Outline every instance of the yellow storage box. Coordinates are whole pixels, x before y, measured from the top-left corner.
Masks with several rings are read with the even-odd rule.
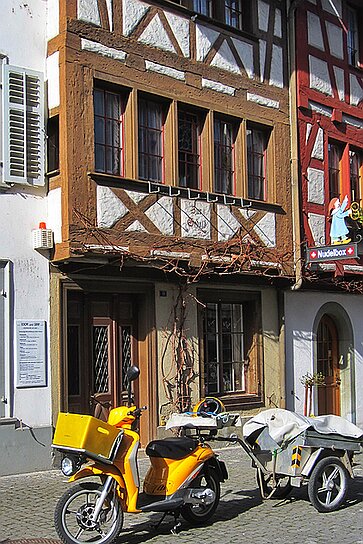
[[[98,456],[109,459],[111,457],[116,438],[120,435],[120,430],[113,426],[92,416],[67,413],[59,413],[53,441],[53,448],[67,451],[74,450],[92,454],[92,458]]]

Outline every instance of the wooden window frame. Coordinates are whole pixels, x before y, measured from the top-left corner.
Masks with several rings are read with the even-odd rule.
[[[178,173],[177,182],[179,187],[185,187],[196,190],[200,190],[202,186],[202,168],[201,130],[202,122],[201,113],[194,109],[192,109],[186,106],[180,105],[178,108],[178,124],[177,128],[178,134],[177,140],[178,144]],[[180,143],[181,115],[187,117],[194,117],[194,123],[192,125],[193,137],[192,148],[194,148],[190,151],[181,147]],[[188,165],[196,165],[196,179],[194,185],[186,182],[181,184],[181,164],[185,165],[184,171],[188,171]],[[181,160],[181,154],[183,153],[188,157],[184,160]],[[187,160],[189,156],[191,160]]]
[[[169,0],[172,2],[183,6],[192,12],[196,13],[213,21],[214,24],[222,23],[232,30],[251,32],[251,0],[231,0],[237,2],[237,7],[226,5],[232,1],[230,0],[221,1],[205,0]],[[232,13],[239,13],[239,18],[238,24],[232,24],[232,20],[228,20],[227,10],[231,10]],[[198,5],[200,1],[208,3],[209,5],[208,9],[203,9]]]
[[[238,30],[244,30],[243,11],[242,0],[226,0],[223,2],[224,6],[224,21],[227,25],[237,29]],[[233,24],[233,20],[235,17],[236,24]]]
[[[344,152],[344,144],[342,144],[332,140],[328,140],[328,181],[329,201],[333,198],[340,198],[342,190],[342,164]]]
[[[272,127],[264,125],[247,122],[245,138],[246,146],[246,192],[247,198],[258,201],[265,202],[271,201],[275,198],[273,181],[274,177],[273,166],[273,159],[272,154],[273,144]],[[262,189],[262,197],[258,198],[255,193],[252,194],[250,177],[256,178],[258,174],[251,173],[252,165],[250,162],[252,155],[248,147],[248,134],[250,130],[252,134],[257,133],[263,134],[264,142],[264,149],[262,155],[263,164]]]
[[[59,172],[59,114],[48,118],[47,127],[47,175],[54,174]]]
[[[204,305],[199,307],[198,321],[199,333],[200,370],[201,382],[200,384],[202,397],[207,395],[204,370],[206,349],[205,342],[205,334],[203,313],[208,303],[221,305],[222,304],[242,304],[244,313],[245,385],[245,391],[219,392],[213,393],[213,396],[220,398],[228,409],[242,409],[248,406],[262,406],[263,402],[263,356],[261,326],[262,320],[262,305],[260,293],[253,291],[231,291],[227,292],[217,291],[213,292],[207,289],[198,290],[198,300],[202,301]]]
[[[165,152],[166,143],[169,139],[165,134],[170,131],[166,128],[171,117],[168,115],[169,103],[166,101],[159,100],[157,96],[147,95],[141,93],[138,97],[138,119],[137,123],[138,129],[138,153],[138,178],[145,181],[153,181],[163,183],[170,180],[166,174],[166,150]],[[140,120],[140,109],[142,104],[157,105],[161,116],[161,120],[160,127],[153,127],[146,125],[144,126],[147,135],[152,131],[157,132],[160,136],[160,155],[145,152],[141,151],[140,140],[140,129],[142,126]],[[160,170],[157,176],[150,175],[150,163],[147,172],[141,173],[140,162],[141,153],[150,159],[150,157],[158,157],[160,161]]]
[[[357,202],[361,204],[362,198],[362,192],[363,170],[363,150],[352,147],[349,150],[349,170],[350,184],[351,200]],[[358,167],[356,172],[352,172],[352,159],[353,153],[356,158],[358,163],[357,165]]]
[[[94,159],[95,171],[97,172],[119,176],[125,176],[125,110],[127,98],[126,92],[121,89],[109,88],[107,86],[95,84],[94,89]],[[108,116],[106,110],[106,101],[110,95],[116,96],[118,100],[118,104],[120,113],[120,118]],[[103,119],[104,143],[98,142],[96,135],[96,123],[97,119],[99,120]],[[103,99],[104,115],[97,113],[96,106],[96,93],[103,93]],[[112,141],[114,133],[119,130],[119,135],[120,143],[117,147],[109,138],[108,127],[112,123]],[[98,167],[97,162],[97,146],[104,148],[104,153],[103,168]],[[117,168],[112,171],[108,168],[107,157],[107,151],[111,153],[112,164],[118,154],[117,162]],[[118,130],[116,128],[118,124]]]
[[[214,159],[213,178],[213,192],[215,193],[236,196],[237,192],[236,173],[236,148],[237,138],[240,120],[230,118],[220,114],[215,114],[213,117],[213,155]],[[222,143],[222,142],[218,144],[216,138],[216,123],[223,123],[230,126],[231,130],[231,139],[232,141],[230,145]],[[218,150],[226,149],[227,147],[230,148],[231,165],[231,169],[223,168],[217,164],[216,158]],[[230,180],[231,187],[217,187],[217,172],[229,172],[231,176],[231,182]]]
[[[362,66],[362,56],[363,38],[362,34],[363,16],[362,9],[350,3],[346,5],[346,16],[347,38],[347,56],[349,65],[358,68]],[[353,20],[353,25],[351,24]],[[354,26],[354,29],[351,27]]]

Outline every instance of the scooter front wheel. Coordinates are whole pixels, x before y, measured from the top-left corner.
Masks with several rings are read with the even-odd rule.
[[[54,516],[55,528],[61,540],[66,544],[84,544],[90,542],[98,544],[110,544],[116,539],[122,528],[123,522],[123,513],[113,488],[102,505],[97,521],[93,521],[93,513],[98,500],[102,492],[103,486],[93,482],[84,482],[75,486],[65,492],[57,503]]]
[[[209,520],[214,513],[218,505],[220,498],[220,482],[218,476],[213,468],[209,468],[206,473],[202,474],[193,481],[190,487],[195,488],[210,488],[214,493],[214,498],[212,502],[208,504],[199,504],[197,505],[187,504],[181,508],[181,514],[186,521],[196,526],[201,525]]]

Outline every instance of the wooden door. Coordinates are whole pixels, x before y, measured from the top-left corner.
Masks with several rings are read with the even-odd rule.
[[[331,414],[340,415],[340,376],[339,361],[338,344],[339,346],[337,329],[332,318],[324,314],[319,324],[317,334],[317,371],[324,375],[324,385],[318,387],[318,415]]]
[[[134,297],[117,294],[104,294],[100,295],[78,291],[69,291],[67,299],[67,314],[68,318],[67,331],[67,387],[68,411],[90,414],[100,418],[106,420],[110,409],[127,402],[127,382],[125,378],[128,367],[136,362],[137,344],[137,309]],[[139,398],[137,389],[134,397]]]

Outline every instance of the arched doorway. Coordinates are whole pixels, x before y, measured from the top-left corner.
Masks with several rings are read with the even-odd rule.
[[[337,326],[334,321],[329,315],[325,314],[320,320],[317,331],[317,372],[324,376],[324,385],[318,386],[318,415],[331,414],[340,415],[340,385],[341,381],[340,377],[339,356],[339,342]]]

